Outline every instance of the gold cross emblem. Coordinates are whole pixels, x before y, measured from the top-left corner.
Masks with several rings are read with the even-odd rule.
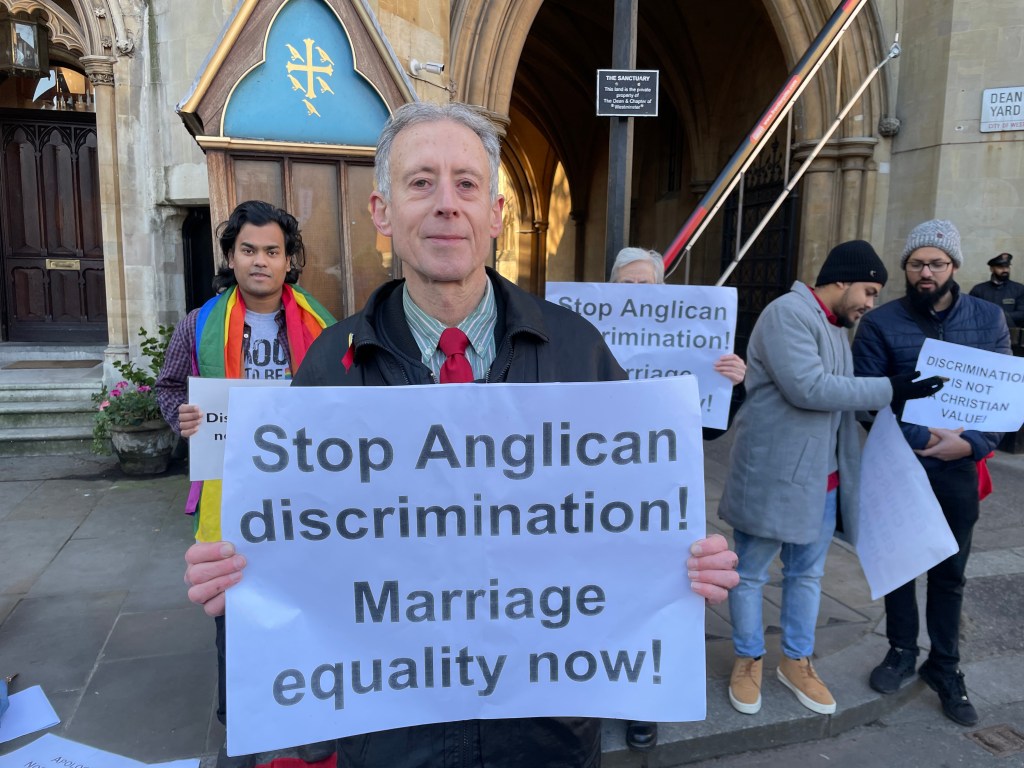
[[[317,98],[316,85],[320,86],[320,93],[334,93],[321,74],[331,77],[333,73],[333,62],[328,55],[320,46],[316,46],[313,38],[307,38],[302,41],[305,45],[305,57],[295,46],[286,43],[291,59],[286,65],[287,75],[293,90],[303,91],[303,101],[306,106],[308,115],[320,115],[310,101]],[[305,85],[292,73],[305,74]],[[319,59],[320,65],[314,64],[313,60],[314,48]]]

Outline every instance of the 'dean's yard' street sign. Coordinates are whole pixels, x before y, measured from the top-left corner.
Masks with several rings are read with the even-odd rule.
[[[1024,86],[984,89],[980,127],[980,132],[988,132],[1024,130]]]

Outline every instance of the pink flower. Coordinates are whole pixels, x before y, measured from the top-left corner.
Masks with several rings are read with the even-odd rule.
[[[123,390],[129,386],[129,382],[123,380],[119,382],[116,386],[118,389]]]
[[[139,393],[151,392],[151,387],[147,385],[141,385],[137,388]]]
[[[105,410],[110,404],[110,400],[105,400],[100,404],[99,409],[101,411]]]
[[[119,397],[122,393],[121,389],[115,388],[110,393],[112,397]]]

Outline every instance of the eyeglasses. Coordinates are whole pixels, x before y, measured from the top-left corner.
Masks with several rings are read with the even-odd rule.
[[[906,262],[906,270],[913,272],[921,272],[926,267],[934,274],[941,274],[947,271],[952,265],[952,261],[942,261],[924,262],[913,260]]]

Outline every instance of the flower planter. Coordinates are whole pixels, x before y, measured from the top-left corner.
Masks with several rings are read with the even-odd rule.
[[[173,446],[174,434],[170,427],[162,420],[150,420],[136,426],[109,425],[111,444],[123,471],[131,475],[160,474],[167,470]]]

